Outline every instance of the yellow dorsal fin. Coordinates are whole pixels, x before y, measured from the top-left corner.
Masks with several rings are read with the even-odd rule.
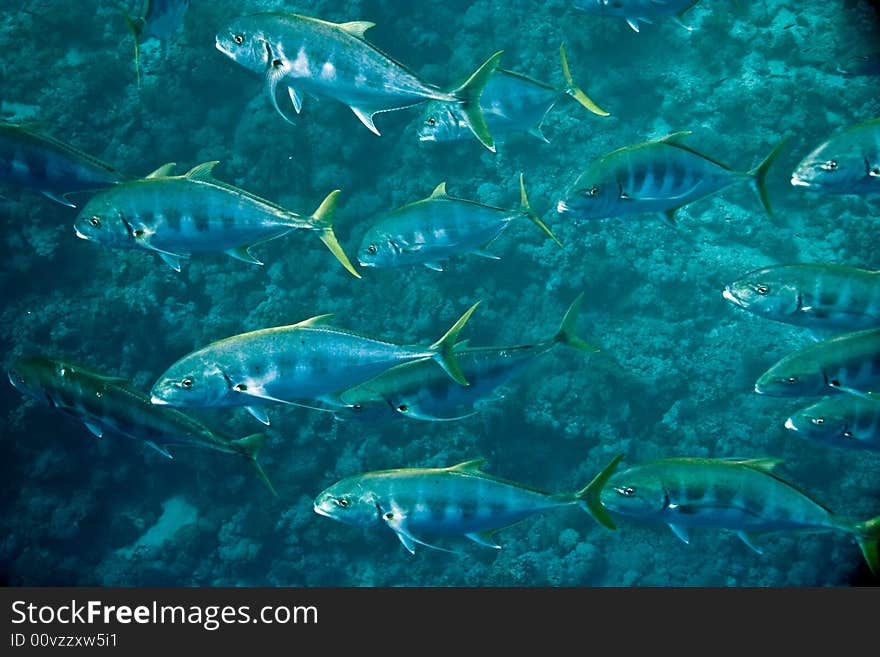
[[[167,163],[163,165],[157,169],[144,177],[146,178],[153,178],[166,177],[170,175],[173,171],[177,163]]]
[[[487,460],[484,458],[479,458],[470,460],[449,467],[446,469],[450,471],[473,472],[480,472],[483,465]]]
[[[292,325],[292,327],[304,327],[322,325],[327,323],[334,316],[333,312],[312,317]]]
[[[681,141],[686,137],[692,133],[692,131],[687,130],[683,131],[680,131],[668,134],[654,141],[660,142],[671,143],[677,143]]]
[[[219,164],[219,161],[210,161],[198,165],[189,170],[185,175],[186,178],[196,180],[213,180],[212,171],[215,166]]]
[[[339,28],[348,33],[359,38],[364,38],[365,32],[369,29],[375,26],[375,23],[367,21],[353,21],[351,22],[337,24]]]
[[[446,189],[446,181],[442,182],[435,188],[429,198],[447,198],[448,196]]]
[[[741,464],[751,468],[769,473],[773,471],[777,466],[781,464],[784,460],[780,458],[768,457],[761,458],[747,459],[740,461]]]

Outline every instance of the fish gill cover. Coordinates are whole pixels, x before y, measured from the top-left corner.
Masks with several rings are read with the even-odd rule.
[[[621,468],[669,457],[782,458],[776,472],[840,515],[860,523],[880,513],[880,455],[871,450],[843,450],[801,439],[783,426],[786,419],[818,398],[774,398],[754,394],[756,378],[785,355],[827,336],[746,312],[721,296],[726,285],[751,271],[777,264],[815,261],[879,270],[877,200],[858,195],[829,195],[790,184],[797,163],[831,136],[880,116],[876,74],[842,74],[879,49],[880,30],[875,2],[696,2],[679,16],[605,16],[578,9],[576,1],[366,2],[194,1],[163,39],[141,39],[137,72],[132,61],[132,35],[116,1],[9,0],[0,22],[0,118],[39,130],[135,177],[174,161],[182,172],[204,162],[221,161],[224,182],[307,214],[332,190],[340,189],[333,226],[342,249],[352,259],[371,224],[444,182],[460,196],[499,208],[517,208],[523,171],[532,208],[564,247],[526,222],[513,222],[490,246],[497,258],[451,257],[443,268],[361,269],[357,280],[301,230],[252,248],[261,268],[218,253],[196,253],[178,273],[146,254],[78,239],[72,227],[78,210],[53,202],[26,186],[3,183],[0,338],[7,363],[27,354],[69,358],[107,376],[123,377],[145,393],[176,359],[222,338],[333,312],[335,324],[407,345],[429,345],[476,301],[482,302],[460,334],[470,347],[533,344],[552,335],[572,300],[584,293],[575,331],[600,352],[554,349],[535,359],[461,420],[425,422],[389,410],[359,414],[346,408],[266,405],[268,428],[241,407],[185,409],[207,425],[231,437],[266,432],[259,462],[279,493],[276,498],[238,457],[180,445],[171,458],[108,430],[97,440],[82,422],[9,385],[0,386],[0,492],[0,576],[11,585],[512,586],[843,586],[870,580],[852,533],[844,531],[778,532],[750,539],[764,550],[759,556],[730,531],[696,527],[686,546],[668,529],[615,514],[613,532],[571,505],[538,514],[498,531],[499,551],[456,537],[418,536],[455,552],[424,549],[411,556],[386,526],[348,526],[314,513],[314,497],[344,477],[393,468],[441,468],[483,457],[482,472],[553,494],[575,494],[621,452]],[[424,105],[375,114],[376,136],[341,101],[304,94],[297,114],[284,77],[276,81],[277,102],[293,125],[280,118],[266,92],[266,75],[239,66],[215,47],[216,36],[241,15],[289,10],[335,23],[375,22],[363,37],[441,93],[456,90],[497,50],[502,68],[561,89],[559,45],[564,42],[572,79],[610,116],[602,117],[573,102],[559,102],[539,125],[547,143],[524,129],[506,134],[491,153],[467,130],[458,141],[420,141]],[[650,213],[584,221],[556,209],[578,176],[602,155],[680,131],[691,131],[683,145],[735,172],[749,172],[783,139],[790,138],[766,173],[774,215],[768,216],[748,185],[732,185],[677,209],[675,228]],[[267,53],[294,67],[296,46],[280,53],[275,43]],[[71,190],[70,199],[81,209],[92,192]],[[676,171],[669,182],[687,180],[694,172]]]

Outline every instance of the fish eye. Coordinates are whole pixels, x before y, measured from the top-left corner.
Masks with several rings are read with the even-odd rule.
[[[630,487],[620,487],[615,490],[620,494],[626,497],[632,497],[635,493],[634,488]]]
[[[145,232],[141,229],[137,229],[133,231],[133,236],[137,238],[139,238],[143,236]]]
[[[836,170],[838,167],[838,162],[835,160],[829,160],[821,165],[822,169],[830,171]]]
[[[824,418],[822,417],[814,417],[816,418],[811,418],[811,422],[816,425],[820,425],[824,424]]]
[[[193,380],[190,378],[184,378],[180,383],[181,387],[185,389],[191,389],[193,385]]]
[[[794,375],[783,380],[786,383],[793,384],[797,382],[799,380]]]
[[[64,377],[68,374],[68,369],[64,366],[63,365],[59,367],[58,372],[59,376]]]
[[[598,186],[594,185],[588,190],[587,191],[587,195],[593,197],[597,196],[598,195],[600,190]]]
[[[769,288],[765,285],[763,285],[759,284],[754,287],[754,290],[760,295],[764,296],[764,295],[768,294],[769,290]]]
[[[853,438],[853,433],[850,431],[845,431],[842,435],[844,436],[842,437],[849,439]]]
[[[100,217],[96,216],[92,216],[89,220],[89,224],[94,227],[96,228],[100,227],[101,223]]]
[[[235,44],[240,45],[242,44],[244,40],[244,36],[240,34],[236,34],[234,35],[233,36],[233,40]]]
[[[402,404],[397,407],[398,412],[405,413],[409,411],[408,406],[404,404]]]
[[[430,126],[434,126],[436,124],[436,120],[434,116],[430,117],[426,120],[426,124]]]
[[[367,247],[367,252],[373,255],[377,254],[377,248],[375,245],[371,244]]]
[[[340,507],[342,508],[346,508],[349,506],[350,502],[347,498],[340,498],[336,500],[335,499],[336,504]]]

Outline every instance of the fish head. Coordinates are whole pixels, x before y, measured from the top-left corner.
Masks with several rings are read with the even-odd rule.
[[[470,132],[470,128],[451,108],[448,103],[433,101],[428,103],[421,117],[417,133],[420,141],[439,142],[460,140]]]
[[[741,278],[730,283],[723,289],[723,298],[735,305],[758,315],[767,316],[772,318],[791,315],[797,313],[801,308],[802,293],[796,285],[775,274],[772,268],[768,268],[749,273]]]
[[[796,167],[791,177],[792,185],[820,192],[841,194],[856,193],[859,187],[869,180],[877,181],[880,176],[880,162],[876,153],[872,155],[865,154],[865,146],[855,143],[845,135],[840,138],[832,138],[821,145],[805,157]]]
[[[661,514],[667,507],[669,503],[669,497],[662,479],[650,470],[640,466],[636,466],[612,476],[602,490],[600,496],[601,504],[611,512],[630,516],[645,517]]]
[[[856,440],[853,424],[853,415],[849,405],[853,401],[838,397],[831,397],[796,412],[789,417],[784,424],[785,428],[796,433],[800,437],[812,442],[824,444],[830,446],[851,446]]]
[[[764,373],[757,381],[754,389],[757,394],[776,397],[809,396],[818,396],[829,392],[829,385],[823,368],[808,355],[803,356],[797,352],[783,358]]]
[[[214,364],[203,350],[185,356],[176,362],[161,375],[150,390],[151,400],[154,405],[165,405],[177,407],[219,407],[247,405],[253,401],[235,390],[231,380],[215,362]]]
[[[374,493],[366,487],[362,476],[355,476],[343,479],[321,492],[314,500],[314,511],[318,514],[346,524],[365,527],[379,523],[382,515],[381,508]]]
[[[264,18],[260,15],[240,17],[218,32],[215,38],[215,46],[222,53],[238,64],[251,71],[260,72],[266,71],[280,54],[276,55],[273,51],[270,41],[262,25]]]
[[[63,380],[72,373],[72,367],[63,362],[43,357],[25,356],[15,359],[6,372],[10,382],[19,392],[40,399],[47,397],[47,391],[57,388],[59,382]]]
[[[402,251],[395,237],[385,230],[378,227],[372,227],[363,237],[357,253],[358,261],[361,267],[376,268],[394,267],[400,264]]]
[[[78,215],[74,222],[74,229],[77,237],[102,244],[121,247],[126,245],[131,246],[142,231],[135,230],[126,219],[123,213],[113,200],[115,195],[109,192],[100,194],[90,199]]]
[[[614,209],[621,199],[621,191],[620,186],[616,181],[604,180],[590,171],[587,171],[579,177],[566,193],[563,199],[559,200],[557,204],[557,212],[561,214],[568,213],[579,219],[590,219],[608,217],[614,215]]]

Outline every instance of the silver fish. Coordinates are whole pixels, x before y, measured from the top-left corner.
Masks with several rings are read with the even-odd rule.
[[[820,401],[791,415],[786,421],[784,426],[806,440],[827,446],[858,450],[880,451],[880,396],[876,399],[867,399],[853,395],[837,395]]]
[[[794,171],[791,178],[791,184],[825,194],[875,195],[880,192],[880,117],[849,127],[831,136],[803,158]]]
[[[265,75],[270,98],[279,115],[290,121],[278,105],[276,93],[279,84],[285,88],[296,112],[301,110],[303,93],[332,98],[346,104],[364,125],[377,135],[381,134],[374,124],[374,114],[405,108],[432,100],[439,100],[451,107],[467,124],[479,140],[490,150],[495,151],[494,142],[480,107],[480,97],[492,73],[497,68],[502,52],[496,52],[462,85],[447,92],[425,81],[364,39],[364,34],[375,23],[360,21],[337,24],[298,14],[266,12],[237,18],[216,36],[216,48],[234,61],[248,69]]]
[[[575,0],[574,7],[591,14],[602,16],[611,16],[625,18],[628,25],[636,32],[640,31],[640,22],[651,24],[653,19],[661,17],[673,16],[680,25],[689,31],[693,29],[682,22],[681,17],[683,13],[696,4],[698,0]]]
[[[385,526],[392,530],[406,549],[414,555],[416,544],[436,549],[446,550],[423,540],[424,535],[447,536],[464,536],[481,545],[500,549],[493,537],[494,532],[532,515],[556,508],[578,505],[606,527],[614,529],[614,525],[598,500],[598,495],[623,456],[617,457],[586,486],[577,492],[552,494],[481,472],[484,459],[476,459],[445,468],[415,468],[375,471],[347,477],[332,485],[317,496],[314,503],[314,512],[340,522],[357,526]]]

